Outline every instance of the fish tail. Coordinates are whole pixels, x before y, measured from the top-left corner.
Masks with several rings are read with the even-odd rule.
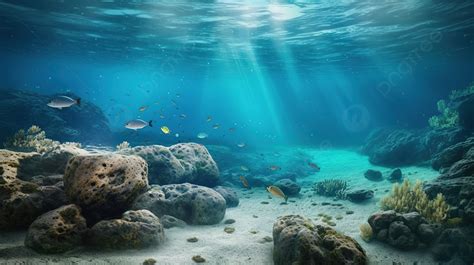
[[[79,107],[81,104],[81,98],[77,98],[76,101],[76,103]]]
[[[153,127],[152,122],[152,120],[150,120],[148,124],[150,127]]]

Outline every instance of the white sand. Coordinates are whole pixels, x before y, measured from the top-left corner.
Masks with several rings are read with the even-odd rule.
[[[168,240],[161,246],[144,250],[132,250],[116,252],[100,252],[82,249],[65,254],[53,256],[40,256],[22,248],[24,233],[0,233],[0,264],[141,264],[146,258],[155,258],[161,264],[195,264],[190,258],[195,255],[200,255],[207,260],[206,264],[272,264],[272,251],[273,243],[260,243],[259,240],[265,236],[271,236],[273,223],[278,216],[289,214],[300,214],[319,223],[317,213],[323,213],[331,215],[336,224],[335,229],[356,239],[366,251],[371,264],[391,264],[395,261],[404,264],[436,264],[427,251],[398,251],[388,246],[375,242],[365,243],[359,236],[359,225],[367,220],[369,215],[378,210],[377,202],[392,185],[389,181],[373,182],[364,179],[363,172],[369,168],[378,169],[385,173],[390,169],[370,165],[365,157],[349,151],[320,151],[304,149],[315,157],[322,169],[319,173],[301,180],[303,188],[300,197],[289,199],[297,202],[290,202],[286,205],[280,205],[281,199],[277,198],[269,199],[268,194],[263,188],[255,188],[249,191],[240,190],[241,202],[238,207],[227,209],[225,219],[233,218],[237,221],[231,225],[220,224],[208,226],[189,226],[185,228],[173,228],[165,231]],[[376,190],[374,199],[362,204],[357,204],[346,201],[333,202],[331,198],[314,195],[309,184],[326,178],[340,178],[348,180],[350,188],[367,188]],[[409,167],[411,168],[401,168],[406,178],[428,180],[437,176],[437,172],[427,168]],[[321,202],[343,203],[343,210],[338,206],[321,206]],[[234,234],[228,234],[223,231],[225,226],[231,226],[235,228]],[[191,244],[185,240],[190,237],[197,237],[199,241]],[[346,210],[354,211],[353,215],[346,215]],[[335,220],[338,215],[342,216],[343,220]],[[270,204],[260,204],[266,200]],[[313,206],[313,201],[319,205]],[[257,234],[251,234],[252,229]]]

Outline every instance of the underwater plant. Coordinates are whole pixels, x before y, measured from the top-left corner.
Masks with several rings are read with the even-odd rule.
[[[434,199],[430,200],[427,194],[422,190],[422,182],[418,180],[413,187],[407,179],[400,185],[394,183],[391,194],[381,199],[380,203],[383,210],[394,210],[400,213],[406,213],[415,211],[419,213],[428,220],[432,222],[441,222],[446,219],[449,206],[446,202],[444,196],[439,192]]]
[[[319,195],[330,197],[336,197],[340,199],[344,199],[345,197],[346,192],[347,188],[347,182],[343,180],[333,179],[329,179],[319,182],[315,183],[313,186],[313,190]]]
[[[5,148],[14,150],[19,151],[24,151],[29,152],[34,151],[40,153],[48,152],[58,147],[60,143],[56,141],[46,138],[46,133],[39,127],[33,124],[26,132],[22,129],[21,129],[5,142],[4,145]]]
[[[474,82],[473,82],[465,88],[463,89],[456,89],[451,91],[451,93],[449,97],[451,100],[455,100],[459,98],[474,94]]]
[[[437,102],[437,106],[439,113],[440,111],[440,115],[436,115],[429,118],[428,122],[431,128],[450,128],[458,126],[459,120],[459,115],[457,111],[452,109],[448,106],[444,100],[440,100]]]
[[[360,234],[360,236],[364,241],[369,242],[373,237],[373,230],[371,226],[367,223],[364,223],[359,226]]]
[[[116,146],[116,148],[118,151],[130,148],[130,144],[126,141],[123,141],[123,142]]]

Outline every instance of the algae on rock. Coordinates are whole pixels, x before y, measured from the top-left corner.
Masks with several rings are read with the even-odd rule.
[[[434,199],[430,200],[427,194],[423,190],[421,181],[417,181],[413,187],[411,187],[410,182],[406,179],[401,185],[397,184],[393,185],[392,193],[380,200],[382,209],[387,210],[394,210],[400,213],[407,213],[415,211],[419,213],[428,220],[434,222],[442,222],[447,216],[449,207],[445,200],[445,197],[439,192]]]
[[[437,106],[439,113],[440,111],[440,115],[434,116],[431,117],[428,122],[429,122],[430,127],[435,128],[450,128],[458,126],[459,122],[459,113],[455,110],[449,107],[444,100],[440,100],[437,102]]]

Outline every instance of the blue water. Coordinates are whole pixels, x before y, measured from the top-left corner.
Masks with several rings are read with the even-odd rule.
[[[421,128],[426,126],[428,118],[437,113],[436,101],[447,96],[452,89],[467,87],[474,75],[474,3],[470,1],[413,1],[248,1],[241,3],[230,1],[134,1],[127,3],[120,1],[0,1],[0,88],[24,89],[44,94],[71,92],[99,106],[107,116],[112,130],[123,133],[125,121],[137,118],[154,121],[156,127],[140,130],[139,134],[160,142],[176,142],[186,139],[208,143],[246,144],[251,146],[298,144],[313,146],[357,144],[372,129],[379,126]],[[162,135],[159,126],[168,126],[171,130],[170,135]],[[209,138],[201,141],[195,137],[200,132],[208,133]],[[138,111],[141,106],[149,106],[145,112]],[[219,129],[211,128],[218,123]]]

